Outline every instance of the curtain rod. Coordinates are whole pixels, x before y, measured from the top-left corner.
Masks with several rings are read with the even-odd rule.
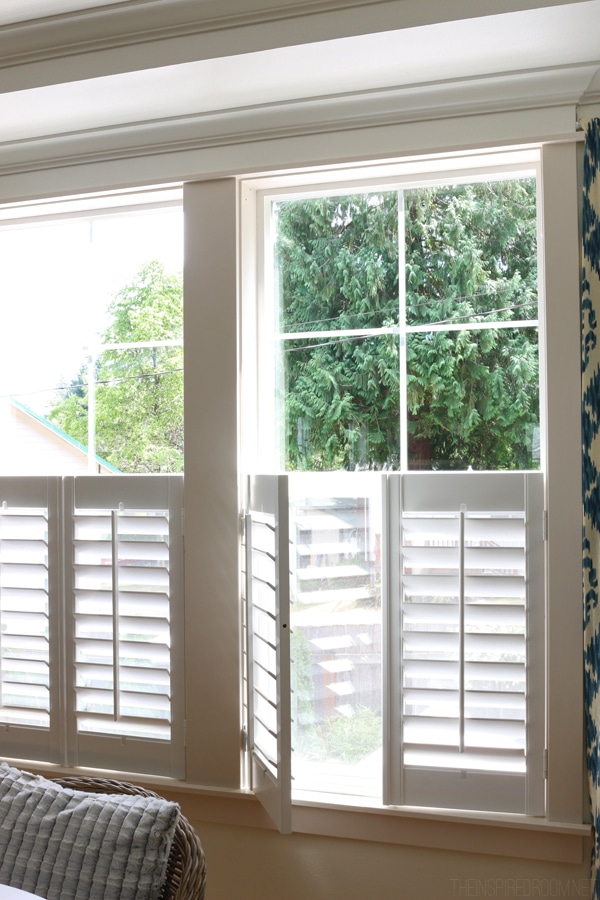
[[[581,119],[577,119],[576,122],[576,131],[584,131],[584,127]],[[598,119],[599,117],[590,116],[589,121],[590,121],[595,118]]]

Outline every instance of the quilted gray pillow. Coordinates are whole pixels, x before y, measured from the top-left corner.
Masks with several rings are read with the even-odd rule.
[[[64,788],[46,779],[0,764],[0,883],[19,888],[51,900],[152,900],[160,895],[179,812],[178,805],[160,798],[110,794],[96,794]]]

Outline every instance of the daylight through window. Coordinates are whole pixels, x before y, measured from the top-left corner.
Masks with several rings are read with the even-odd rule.
[[[156,189],[143,195],[121,194],[5,209],[0,214],[0,294],[5,298],[3,326],[11,336],[0,361],[0,419],[5,440],[0,451],[0,475],[183,472],[183,221],[180,189]]]

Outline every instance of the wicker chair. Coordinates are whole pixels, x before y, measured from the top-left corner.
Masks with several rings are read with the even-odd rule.
[[[194,830],[186,818],[180,813],[168,862],[165,882],[159,900],[203,900],[205,888],[206,875],[205,856],[200,842]],[[63,787],[94,793],[125,794],[158,797],[156,793],[130,783],[100,778],[71,776],[53,779]]]

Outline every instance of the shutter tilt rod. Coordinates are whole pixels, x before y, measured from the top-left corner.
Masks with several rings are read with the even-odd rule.
[[[118,564],[119,560],[118,537],[118,510],[111,510],[111,517],[112,573],[112,621],[113,643],[113,721],[119,721],[120,715],[119,657],[119,575]]]

